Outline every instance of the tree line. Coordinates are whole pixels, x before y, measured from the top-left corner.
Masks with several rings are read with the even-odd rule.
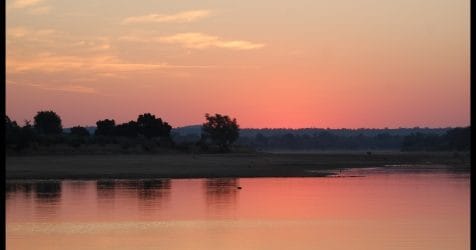
[[[405,137],[402,143],[402,151],[449,151],[447,150],[456,151],[470,151],[471,145],[470,137],[471,135],[471,130],[469,126],[465,127],[456,128],[449,130],[443,135],[429,134],[419,133],[415,133]]]
[[[241,136],[238,143],[249,145],[258,149],[267,150],[399,150],[403,140],[403,136],[391,135],[387,133],[383,133],[373,136],[360,134],[348,136],[340,135],[330,132],[325,131],[313,134],[296,134],[290,133],[265,135],[261,133],[258,133],[254,136]]]
[[[440,129],[418,128],[380,129],[330,129],[241,129],[240,136],[236,143],[262,151],[272,151],[289,150],[294,151],[319,150],[360,150],[364,151],[373,150],[420,151],[469,151],[470,147],[470,127],[463,128],[438,128]],[[185,141],[193,141],[199,139],[200,135],[195,126],[188,128],[181,128],[172,133],[173,139],[178,142]]]
[[[106,145],[110,144],[119,145],[124,149],[140,146],[144,151],[150,151],[156,147],[186,151],[219,152],[229,152],[234,143],[259,150],[390,150],[413,151],[470,151],[470,127],[437,130],[433,133],[413,132],[405,135],[392,133],[388,133],[385,129],[380,133],[376,130],[366,133],[352,134],[345,130],[334,133],[329,130],[323,130],[312,134],[297,130],[301,133],[291,133],[284,130],[274,134],[270,129],[252,131],[240,136],[240,129],[236,119],[220,114],[205,114],[205,121],[200,127],[200,135],[193,134],[183,135],[172,132],[172,126],[161,118],[149,113],[140,114],[136,120],[118,124],[112,119],[104,119],[96,122],[96,129],[92,134],[85,127],[79,126],[70,127],[68,134],[64,132],[60,116],[52,111],[39,111],[33,119],[33,124],[27,120],[24,126],[20,126],[6,115],[6,147],[16,151],[22,151],[28,148],[65,144],[77,148],[83,145]]]
[[[173,149],[184,149],[184,145],[177,145],[170,137],[172,126],[161,118],[149,113],[145,113],[138,116],[136,120],[132,120],[128,122],[117,124],[114,119],[104,119],[96,122],[96,130],[92,135],[85,127],[79,126],[74,126],[69,129],[69,133],[65,133],[63,129],[62,121],[59,115],[53,111],[38,111],[33,120],[33,124],[29,121],[25,121],[25,125],[21,126],[15,121],[6,116],[5,131],[7,148],[17,151],[22,151],[28,148],[34,148],[62,144],[66,144],[76,148],[86,144],[90,145],[93,144],[103,145],[110,144],[120,144],[125,149],[140,144],[144,150],[149,151],[153,148],[158,147]],[[193,144],[203,151],[209,151],[216,150],[220,152],[229,152],[231,146],[239,136],[239,127],[237,121],[226,115],[217,114],[213,115],[207,114],[205,116],[206,121],[202,124],[202,136]]]

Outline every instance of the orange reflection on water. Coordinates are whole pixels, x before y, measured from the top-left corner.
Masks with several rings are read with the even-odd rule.
[[[7,223],[7,249],[66,249],[121,249],[353,249],[469,249],[469,177],[445,173],[391,174],[374,174],[357,178],[273,178],[162,180],[114,180],[46,182],[12,182],[7,185],[6,215]]]

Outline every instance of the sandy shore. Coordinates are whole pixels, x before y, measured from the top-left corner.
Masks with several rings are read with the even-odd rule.
[[[470,165],[469,154],[437,153],[412,153],[390,152],[375,153],[368,155],[364,152],[349,152],[339,153],[334,152],[330,153],[303,153],[299,154],[285,153],[221,154],[203,154],[199,155],[183,154],[173,154],[151,155],[144,154],[130,155],[70,155],[38,156],[7,156],[6,161],[6,179],[88,179],[111,178],[184,178],[235,177],[294,177],[327,176],[346,168],[369,167],[379,167],[401,165],[415,165],[428,166],[441,165],[446,166],[449,170],[462,171],[469,171]]]

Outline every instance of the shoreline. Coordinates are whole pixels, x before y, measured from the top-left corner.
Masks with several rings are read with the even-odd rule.
[[[6,165],[6,180],[44,180],[53,179],[62,180],[69,179],[73,180],[110,179],[132,179],[177,178],[183,179],[196,178],[234,178],[273,177],[326,177],[333,176],[341,170],[354,168],[385,167],[390,168],[394,165],[410,165],[422,170],[441,166],[449,171],[470,172],[470,154],[460,154],[456,156],[449,152],[373,152],[372,156],[360,152],[322,153],[241,153],[219,154],[115,154],[93,155],[55,155],[25,156],[7,156],[5,161]]]

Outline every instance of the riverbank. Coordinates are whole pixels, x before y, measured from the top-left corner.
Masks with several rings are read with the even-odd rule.
[[[449,170],[462,171],[469,171],[470,165],[469,154],[437,153],[412,153],[390,152],[374,153],[370,155],[361,152],[347,153],[318,153],[306,154],[278,153],[226,154],[172,154],[150,155],[145,154],[129,155],[94,155],[44,156],[7,156],[6,161],[6,179],[68,179],[133,178],[202,178],[225,177],[295,177],[328,176],[347,168],[370,167],[379,167],[401,165],[414,165],[429,166],[440,165],[447,166]]]

